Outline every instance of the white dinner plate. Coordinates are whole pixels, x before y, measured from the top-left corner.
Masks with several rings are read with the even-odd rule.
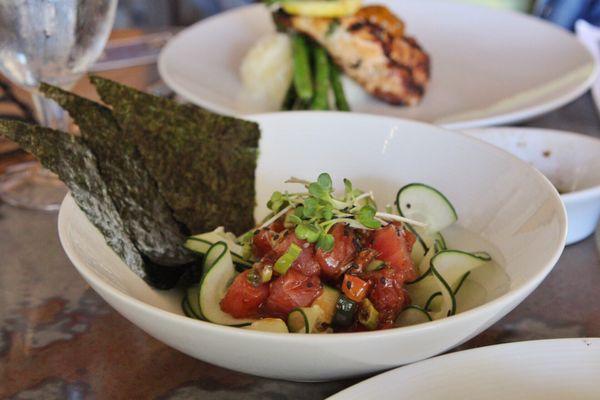
[[[587,400],[600,400],[600,339],[581,339],[561,339],[521,342],[484,347],[445,355],[396,369],[367,380],[349,388],[329,398],[329,400],[401,399],[438,400],[462,399],[495,400],[564,400],[568,399]]]
[[[375,0],[380,4],[384,4],[405,21],[409,35],[414,35],[432,58],[432,78],[425,97],[421,104],[412,108],[391,106],[373,98],[347,78],[344,82],[351,107],[358,112],[408,118],[458,129],[511,123],[533,117],[560,107],[584,93],[594,80],[597,70],[594,60],[587,49],[570,33],[554,25],[524,14],[453,2],[430,0]],[[181,32],[163,49],[159,61],[159,71],[165,82],[177,93],[189,101],[221,113],[239,115],[276,111],[244,96],[238,70],[244,54],[259,37],[275,30],[266,6],[258,4],[235,9],[202,21]]]

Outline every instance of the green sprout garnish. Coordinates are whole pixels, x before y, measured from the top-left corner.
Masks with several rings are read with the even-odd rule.
[[[359,211],[357,217],[358,221],[366,227],[372,229],[377,229],[381,227],[381,222],[375,218],[377,211],[373,206],[369,205],[364,205]]]
[[[326,252],[331,251],[334,246],[334,237],[328,231],[337,223],[345,223],[354,228],[376,230],[389,221],[400,221],[418,225],[423,225],[418,222],[393,214],[388,209],[386,213],[378,212],[372,193],[354,188],[350,180],[344,179],[344,193],[340,196],[335,195],[331,175],[322,172],[314,183],[296,178],[290,178],[286,183],[302,184],[306,188],[306,192],[295,193],[275,191],[266,205],[272,212],[258,229],[268,226],[285,215],[284,223],[285,227],[293,230],[298,238],[314,244],[319,249]],[[251,240],[252,235],[245,235],[239,238],[242,245]]]

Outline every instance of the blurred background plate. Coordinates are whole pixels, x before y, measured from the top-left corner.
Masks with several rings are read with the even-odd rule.
[[[600,374],[600,339],[560,339],[556,340],[531,341],[491,346],[445,355],[393,370],[360,383],[329,398],[329,400],[404,399],[437,400],[459,399],[496,400],[502,399],[519,400],[560,400],[564,399],[593,400],[600,399],[600,386],[597,381]]]
[[[587,49],[568,31],[539,19],[519,13],[468,4],[431,0],[380,0],[407,23],[407,33],[416,37],[432,57],[432,80],[421,105],[411,108],[390,106],[371,97],[349,79],[344,82],[353,111],[413,119],[454,128],[465,128],[512,123],[539,115],[561,106],[583,94],[590,86],[597,72],[597,66]],[[165,47],[159,59],[159,70],[164,81],[178,94],[195,103],[221,113],[240,115],[273,111],[255,101],[244,99],[238,69],[244,54],[258,38],[274,29],[267,9],[260,4],[232,10],[198,23],[180,33]]]

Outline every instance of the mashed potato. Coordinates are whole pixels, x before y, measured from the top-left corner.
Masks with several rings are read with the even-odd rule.
[[[282,33],[274,33],[260,38],[247,52],[240,67],[240,75],[245,88],[249,95],[274,110],[279,109],[292,80],[293,68],[291,42],[288,36]]]

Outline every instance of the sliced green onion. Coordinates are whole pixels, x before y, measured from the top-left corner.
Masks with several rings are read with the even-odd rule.
[[[380,270],[384,268],[386,264],[384,261],[376,259],[376,260],[371,261],[367,266],[366,269],[367,272],[371,272]]]
[[[368,298],[362,301],[359,307],[358,316],[358,320],[363,326],[369,330],[374,330],[377,328],[379,320],[379,313]]]
[[[258,286],[260,284],[261,278],[258,273],[254,270],[252,270],[247,274],[247,278],[248,282],[254,286]]]
[[[260,273],[261,281],[264,283],[268,282],[272,279],[273,269],[274,268],[269,265],[266,265],[261,269]]]
[[[284,275],[298,257],[302,251],[300,247],[294,243],[292,243],[287,250],[276,262],[273,269],[281,275]]]

